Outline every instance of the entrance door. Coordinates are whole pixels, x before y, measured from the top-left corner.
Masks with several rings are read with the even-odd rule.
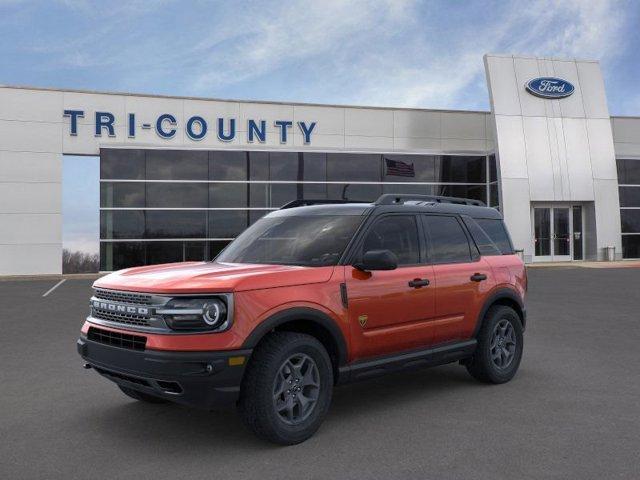
[[[583,255],[582,242],[582,206],[544,206],[546,207],[534,207],[533,211],[534,233],[534,261],[570,261],[574,259],[582,259]]]

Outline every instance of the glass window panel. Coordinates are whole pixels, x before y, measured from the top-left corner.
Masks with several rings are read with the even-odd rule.
[[[132,211],[128,210],[118,211],[106,211],[104,210],[100,212],[100,239],[139,239],[144,238],[145,220],[144,211]]]
[[[623,258],[640,258],[640,235],[622,235],[622,248]]]
[[[206,250],[207,242],[184,242],[184,261],[203,261],[207,259]]]
[[[248,152],[249,160],[249,180],[269,180],[269,154],[266,152]]]
[[[133,149],[100,149],[100,179],[136,179],[141,180],[145,179],[145,151]]]
[[[301,184],[269,184],[270,192],[270,206],[274,208],[278,208],[289,202],[298,198],[302,198],[302,193]]]
[[[367,202],[374,202],[382,193],[382,185],[342,184],[327,184],[327,199],[358,201]]]
[[[617,159],[618,178],[619,184],[635,184],[640,185],[640,160],[632,159]]]
[[[327,198],[327,185],[322,183],[318,184],[313,183],[313,184],[302,184],[303,196],[304,199],[317,199],[322,200]]]
[[[184,247],[183,242],[146,242],[146,265],[167,263],[182,262],[184,258]]]
[[[247,152],[235,151],[215,151],[209,153],[209,175],[210,180],[246,180],[248,177],[248,157]]]
[[[327,181],[373,181],[377,182],[381,181],[381,174],[382,156],[371,154],[359,154],[329,153],[327,156]]]
[[[383,163],[384,175],[383,180],[386,182],[435,182],[435,163],[436,157],[431,155],[383,155]]]
[[[324,153],[303,153],[303,180],[308,181],[326,181],[326,171],[327,155]]]
[[[282,152],[269,152],[270,176],[270,180],[283,181],[296,181],[302,179],[301,162],[300,163],[298,153]]]
[[[490,177],[490,181],[493,182],[497,181],[497,163],[495,154],[493,154],[489,156],[489,165]]]
[[[100,271],[114,271],[135,266],[141,266],[146,264],[145,257],[145,251],[144,244],[140,242],[100,242]]]
[[[208,243],[209,250],[208,257],[209,260],[212,260],[231,242],[227,241],[212,241]]]
[[[499,210],[499,187],[497,183],[493,184],[489,184],[489,206],[494,207],[498,207]]]
[[[100,183],[100,206],[108,208],[118,207],[141,208],[145,206],[145,183],[110,183]]]
[[[459,263],[471,261],[471,255],[469,242],[465,233],[458,220],[454,217],[445,216],[423,215],[424,225],[428,235],[430,256],[429,261],[436,264],[449,263]]]
[[[550,208],[534,208],[534,228],[535,256],[547,256],[551,254],[551,212]]]
[[[247,196],[248,184],[244,183],[216,183],[208,185],[210,194],[209,199],[209,206],[213,208],[236,208],[247,207]]]
[[[409,194],[428,195],[432,195],[435,187],[430,185],[413,185],[391,184],[384,184],[383,187],[383,193],[388,194]]]
[[[147,150],[146,157],[146,179],[151,180],[204,180],[208,179],[208,152],[204,151],[183,151],[161,150]]]
[[[164,211],[150,210],[146,212],[146,221],[145,238],[206,238],[206,211]]]
[[[398,265],[410,265],[419,263],[419,244],[416,221],[414,216],[404,216],[394,215],[385,217],[377,221],[371,228],[364,239],[361,254],[365,253],[372,250],[388,250],[394,253],[398,259]]]
[[[234,238],[247,228],[248,224],[248,211],[244,210],[213,210],[209,212],[209,238]]]
[[[207,190],[208,184],[204,183],[148,183],[146,186],[146,206],[154,208],[206,208],[208,204],[208,195]]]
[[[487,193],[486,186],[452,185],[440,185],[435,187],[436,195],[457,197],[478,200],[486,203],[487,197],[486,199]]]
[[[249,185],[249,207],[254,208],[265,208],[269,207],[269,203],[270,185],[265,183],[254,183]]]
[[[640,207],[640,187],[619,187],[620,207]]]
[[[640,233],[640,210],[621,210],[622,233]]]
[[[261,218],[269,212],[268,210],[252,210],[250,211],[249,212],[249,225],[251,225]]]
[[[478,249],[481,255],[486,255],[490,256],[495,255],[503,255],[500,249],[476,221],[472,218],[464,215],[462,218]],[[475,249],[471,246],[472,251]]]
[[[483,156],[441,156],[436,163],[436,172],[435,177],[437,182],[484,183],[486,180],[486,158]]]

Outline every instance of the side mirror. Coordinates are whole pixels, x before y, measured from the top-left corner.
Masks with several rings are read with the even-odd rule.
[[[371,250],[366,252],[362,257],[362,261],[354,264],[353,267],[359,270],[363,271],[386,270],[393,270],[397,268],[398,262],[397,256],[389,250],[383,249],[385,250]]]

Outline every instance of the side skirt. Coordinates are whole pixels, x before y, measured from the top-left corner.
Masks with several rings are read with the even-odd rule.
[[[477,343],[476,339],[442,345],[420,350],[415,350],[399,354],[358,361],[339,368],[339,374],[337,384],[341,384],[370,378],[401,370],[436,366],[461,360],[469,357],[474,353]]]

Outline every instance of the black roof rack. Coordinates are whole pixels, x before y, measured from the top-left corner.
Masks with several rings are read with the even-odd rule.
[[[478,206],[486,206],[484,202],[477,200],[464,198],[443,196],[424,195],[414,194],[382,194],[375,202],[376,205],[384,205],[401,204],[409,201],[429,203],[443,203]]]
[[[280,207],[280,210],[304,206],[316,205],[327,204],[338,204],[361,203],[368,203],[360,201],[340,200],[316,199],[297,199],[287,203]]]

